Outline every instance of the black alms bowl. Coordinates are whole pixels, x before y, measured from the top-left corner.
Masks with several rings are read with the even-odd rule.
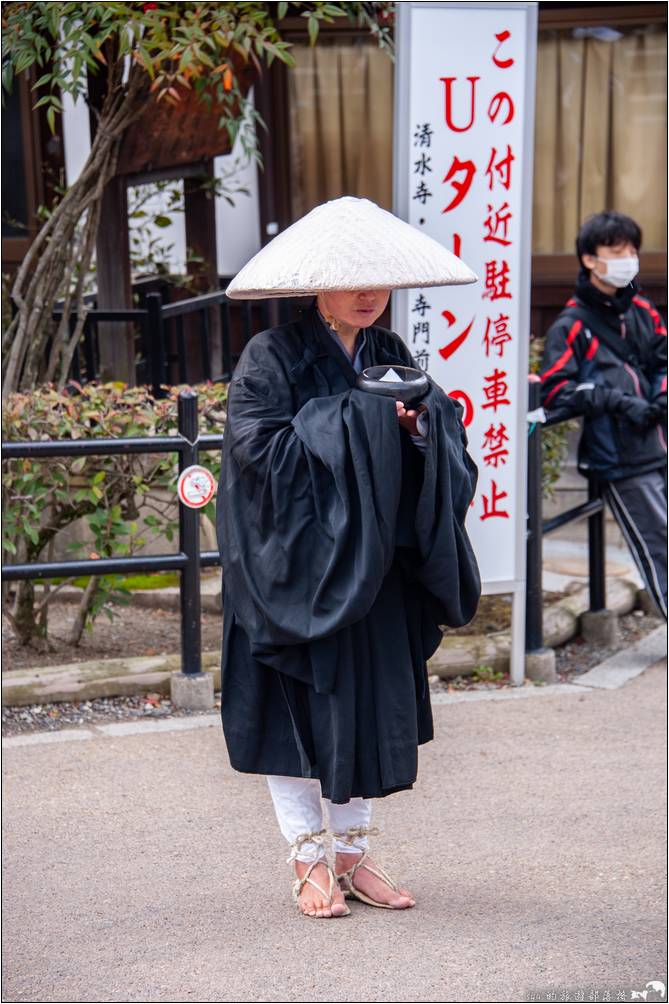
[[[358,389],[390,397],[403,402],[406,406],[418,402],[427,392],[429,385],[428,377],[421,371],[414,368],[397,365],[384,365],[366,368],[358,376],[356,382]],[[380,380],[390,369],[402,377],[402,381],[395,381],[391,382]]]

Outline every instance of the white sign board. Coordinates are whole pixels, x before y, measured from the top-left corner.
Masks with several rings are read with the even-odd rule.
[[[478,284],[404,291],[395,294],[393,327],[405,340],[417,361],[449,395],[462,402],[470,452],[479,468],[479,482],[467,524],[486,592],[516,591],[525,584],[527,370],[528,366],[536,3],[446,3],[434,2],[398,4],[395,142],[395,213],[461,256],[479,277]]]

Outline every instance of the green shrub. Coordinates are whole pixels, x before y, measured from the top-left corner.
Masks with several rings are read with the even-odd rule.
[[[570,433],[578,428],[578,421],[570,420],[548,427],[542,426],[541,434],[542,442],[542,490],[544,498],[551,498],[554,493],[555,485],[562,472],[568,449],[567,437]],[[530,342],[530,372],[539,373],[543,351],[543,338],[532,338]]]
[[[3,460],[3,553],[6,560],[22,562],[48,561],[56,534],[82,519],[87,523],[89,544],[78,542],[69,545],[73,557],[90,558],[130,556],[142,546],[158,539],[173,542],[178,525],[176,486],[178,454],[128,454],[98,457]],[[169,388],[167,398],[155,399],[147,387],[129,387],[122,383],[71,385],[61,392],[50,384],[31,392],[11,394],[5,406],[1,423],[4,441],[147,437],[176,434],[178,387]],[[10,618],[21,644],[47,641],[47,607],[60,587],[50,588],[37,605],[33,581],[18,583]],[[89,628],[101,609],[112,617],[111,601],[128,601],[129,591],[120,576],[95,576],[87,583],[70,641],[77,645],[84,626]],[[209,383],[197,387],[201,433],[223,433],[227,386]],[[212,450],[200,458],[218,479],[220,468],[219,453]],[[202,511],[213,520],[215,504],[213,500]]]

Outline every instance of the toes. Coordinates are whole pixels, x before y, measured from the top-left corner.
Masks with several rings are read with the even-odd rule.
[[[344,898],[342,894],[338,892],[335,892],[331,906],[331,911],[333,916],[341,916],[346,914],[349,912]]]
[[[304,889],[298,900],[298,905],[303,915],[313,918],[324,919],[348,915],[350,911],[346,904],[342,891],[335,885],[332,891],[331,899],[315,895],[315,891]]]
[[[415,901],[406,895],[394,895],[389,901],[393,908],[398,909],[408,909],[415,905]]]
[[[411,907],[415,905],[416,901],[410,891],[404,888],[399,888],[399,895],[409,900]]]

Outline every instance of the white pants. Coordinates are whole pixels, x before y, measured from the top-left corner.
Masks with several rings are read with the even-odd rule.
[[[267,779],[281,833],[292,846],[298,837],[308,834],[319,835],[324,828],[323,815],[323,801],[326,806],[330,832],[344,833],[350,828],[369,827],[371,816],[371,800],[355,798],[344,804],[334,804],[326,799],[322,799],[320,782],[316,779],[310,779],[268,775]],[[320,838],[315,840],[301,841],[292,856],[303,862],[311,862],[326,855]],[[333,837],[333,852],[353,853],[366,850],[368,845],[367,835],[362,834],[351,837],[348,843]]]

